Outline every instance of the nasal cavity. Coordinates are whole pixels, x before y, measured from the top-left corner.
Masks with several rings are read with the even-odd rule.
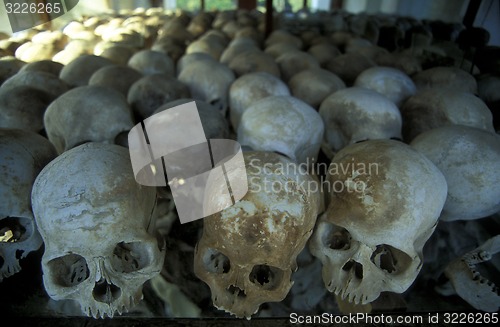
[[[228,292],[232,294],[237,296],[239,298],[245,298],[246,296],[245,291],[238,287],[239,286],[230,285],[227,289]]]
[[[106,280],[102,279],[96,283],[94,289],[92,293],[95,300],[99,302],[110,304],[119,298],[121,294],[121,289],[117,286],[111,283],[108,283]]]
[[[363,265],[353,260],[349,260],[351,261],[346,262],[342,268],[342,270],[346,271],[347,272],[353,270],[354,270],[354,274],[356,278],[361,279],[363,278]]]

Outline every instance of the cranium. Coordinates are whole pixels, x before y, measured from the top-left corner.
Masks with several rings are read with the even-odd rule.
[[[225,65],[209,60],[197,60],[184,67],[177,78],[189,87],[192,97],[197,100],[202,100],[216,106],[222,111],[225,117],[228,107],[229,86],[235,81],[235,74]]]
[[[131,86],[137,81],[142,78],[143,75],[135,69],[126,66],[120,65],[110,65],[99,69],[92,75],[90,79],[88,84],[97,86],[108,87],[113,89],[119,92],[126,97]]]
[[[277,154],[264,152],[244,153],[249,188],[248,193],[235,205],[204,219],[203,235],[195,250],[194,270],[196,275],[211,287],[213,305],[239,317],[249,317],[258,311],[260,304],[267,302],[274,302],[283,300],[292,286],[291,273],[297,269],[296,258],[305,245],[312,231],[318,211],[319,201],[316,182],[296,165],[284,157]]]
[[[112,65],[114,63],[112,61],[103,57],[96,56],[92,55],[83,55],[79,56],[70,62],[66,64],[60,73],[60,79],[67,83],[70,87],[82,86],[87,85],[90,78],[94,72],[103,67],[108,65]]]
[[[494,132],[492,113],[486,104],[479,98],[470,93],[452,89],[435,87],[437,88],[422,90],[408,99],[401,108],[401,112],[403,119],[403,131],[404,139],[409,142],[423,132],[436,128],[448,125],[464,125]]]
[[[422,266],[422,251],[424,244],[433,232],[446,198],[446,181],[440,171],[425,157],[401,142],[390,140],[372,140],[348,146],[336,154],[328,170],[326,184],[330,193],[330,201],[327,211],[319,220],[310,242],[310,251],[323,263],[323,280],[327,289],[349,302],[365,304],[376,300],[382,291],[401,293],[406,291],[416,278]]]
[[[128,66],[133,68],[145,75],[160,74],[164,74],[170,77],[175,77],[175,72],[174,61],[166,54],[161,52],[150,50],[143,50],[136,53],[132,56],[128,62]]]
[[[498,286],[484,277],[476,267],[477,265],[492,259],[492,257],[500,252],[500,234],[486,241],[486,242],[477,248],[467,253],[448,264],[445,270],[445,275],[449,278],[451,283],[457,294],[477,310],[493,312],[497,312],[500,306],[500,298]]]
[[[127,97],[128,102],[137,116],[143,119],[151,116],[154,111],[164,104],[180,98],[186,98],[190,97],[190,93],[189,89],[185,84],[174,78],[163,74],[155,74],[146,76],[145,76],[135,82],[130,88]]]
[[[324,126],[321,118],[314,109],[299,99],[289,96],[271,96],[262,99],[246,109],[241,118],[240,124],[238,128],[238,143],[249,146],[253,149],[260,151],[273,151],[283,154],[292,160],[298,163],[310,164],[317,159],[324,131]]]
[[[255,102],[267,96],[277,96],[281,95],[286,96],[290,96],[290,91],[287,85],[277,77],[268,73],[261,72],[252,73],[246,74],[238,78],[231,86],[229,92],[230,120],[234,129],[237,130],[242,116],[245,110]]]
[[[500,136],[496,134],[468,126],[451,125],[433,129],[419,135],[411,142],[411,146],[429,158],[442,172],[446,178],[448,186],[448,196],[440,219],[444,221],[477,219],[485,217],[500,211],[500,175],[498,171],[498,164],[500,160]]]
[[[45,244],[45,251],[42,260],[43,279],[45,288],[49,296],[55,300],[73,300],[78,302],[86,315],[96,317],[113,316],[116,312],[121,313],[131,308],[142,298],[142,285],[148,280],[159,274],[164,260],[165,242],[154,233],[155,221],[156,189],[142,186],[135,181],[127,149],[115,145],[96,143],[87,143],[66,152],[58,157],[45,167],[35,181],[32,193],[33,212],[41,235]]]
[[[117,142],[117,136],[123,133],[127,133],[133,126],[132,113],[123,95],[116,91],[105,87],[95,86],[83,86],[71,90],[58,98],[50,104],[45,113],[44,118],[44,123],[48,138],[55,146],[58,152],[61,153],[78,145],[89,141],[113,143]]]
[[[406,99],[416,93],[416,87],[411,78],[401,71],[397,69],[388,67],[372,67],[362,72],[356,79],[354,84],[355,86],[364,87],[375,91],[385,96],[395,103],[399,108]]]
[[[306,69],[296,74],[290,79],[289,84],[292,94],[308,104],[313,108],[318,109],[320,105],[326,97],[335,92],[346,87],[344,82],[337,76],[329,71],[318,68]]]
[[[438,86],[450,88],[464,92],[477,93],[477,83],[475,79],[472,75],[461,69],[454,67],[435,67],[420,72],[412,77],[416,85],[419,90]]]
[[[30,132],[13,129],[0,129],[0,170],[1,174],[0,183],[0,238],[0,282],[21,270],[19,260],[26,257],[30,252],[38,250],[42,244],[42,240],[36,226],[32,211],[30,197],[33,183],[38,174],[45,165],[58,155],[50,142],[41,136]]]
[[[401,139],[401,135],[402,119],[399,110],[394,103],[384,96],[374,91],[368,89],[357,87],[352,87],[337,91],[326,98],[320,106],[319,113],[323,119],[326,129],[324,140],[322,147],[325,154],[329,157],[333,157],[334,153],[346,146],[361,141],[371,139],[387,139],[394,138]]]

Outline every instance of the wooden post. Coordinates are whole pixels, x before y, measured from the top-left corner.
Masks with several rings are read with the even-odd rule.
[[[238,0],[238,9],[252,10],[256,8],[257,6],[257,0]]]
[[[343,1],[344,0],[331,0],[330,6],[330,10],[333,11],[339,10],[342,9]]]
[[[273,1],[271,0],[266,0],[266,4],[265,23],[265,36],[266,38],[270,35],[273,30]]]
[[[303,0],[303,9],[307,9],[308,7],[308,0]]]
[[[205,11],[205,0],[200,0],[200,11]]]

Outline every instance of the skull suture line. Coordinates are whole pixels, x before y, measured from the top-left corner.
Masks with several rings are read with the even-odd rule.
[[[439,170],[426,158],[405,144],[390,140],[372,140],[348,146],[336,154],[329,168],[328,185],[337,185],[330,191],[330,202],[326,213],[320,218],[310,242],[311,253],[323,263],[323,280],[328,290],[350,302],[366,304],[377,299],[381,292],[386,291],[401,293],[407,290],[417,276],[422,266],[422,248],[434,229],[446,198],[447,190],[445,178]]]
[[[9,277],[21,270],[19,259],[26,257],[30,252],[35,251],[42,245],[42,239],[38,233],[32,211],[30,198],[33,182],[42,168],[57,155],[56,150],[48,140],[34,133],[15,129],[0,129],[0,240],[0,282],[5,278]]]
[[[250,152],[244,154],[249,188],[248,193],[235,205],[204,219],[203,235],[197,246],[195,253],[194,271],[197,276],[210,286],[214,306],[240,317],[249,317],[258,311],[260,304],[267,302],[274,302],[283,300],[293,284],[290,279],[292,273],[297,268],[296,257],[304,247],[312,232],[318,212],[319,204],[318,185],[305,171],[301,171],[298,165],[283,156],[269,152]]]
[[[33,211],[42,237],[45,243],[45,252],[42,259],[45,288],[50,297],[56,300],[70,299],[79,302],[83,312],[89,316],[98,317],[113,316],[115,312],[120,313],[129,309],[142,298],[142,285],[160,272],[164,259],[165,245],[162,239],[154,235],[155,219],[156,189],[138,185],[134,179],[128,151],[120,146],[96,143],[88,143],[65,152],[45,167],[36,180],[32,192]]]

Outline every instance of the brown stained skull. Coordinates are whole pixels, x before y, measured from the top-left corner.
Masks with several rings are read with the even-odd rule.
[[[284,157],[270,152],[252,152],[244,154],[246,166],[249,190],[245,197],[234,205],[218,213],[204,219],[203,235],[196,248],[194,266],[195,274],[210,286],[214,306],[238,317],[249,318],[257,312],[261,304],[267,302],[275,302],[283,300],[292,286],[291,275],[297,268],[296,257],[303,248],[311,234],[315,223],[319,205],[319,193],[314,188],[316,182],[296,165]]]
[[[381,292],[387,291],[399,293],[406,291],[416,278],[422,266],[422,248],[434,230],[446,198],[446,182],[441,172],[426,158],[405,144],[390,140],[372,140],[348,146],[342,150],[334,157],[328,172],[328,183],[330,194],[330,202],[326,212],[319,220],[310,243],[310,250],[323,264],[323,280],[327,289],[344,300],[358,304],[366,304],[377,299]]]

